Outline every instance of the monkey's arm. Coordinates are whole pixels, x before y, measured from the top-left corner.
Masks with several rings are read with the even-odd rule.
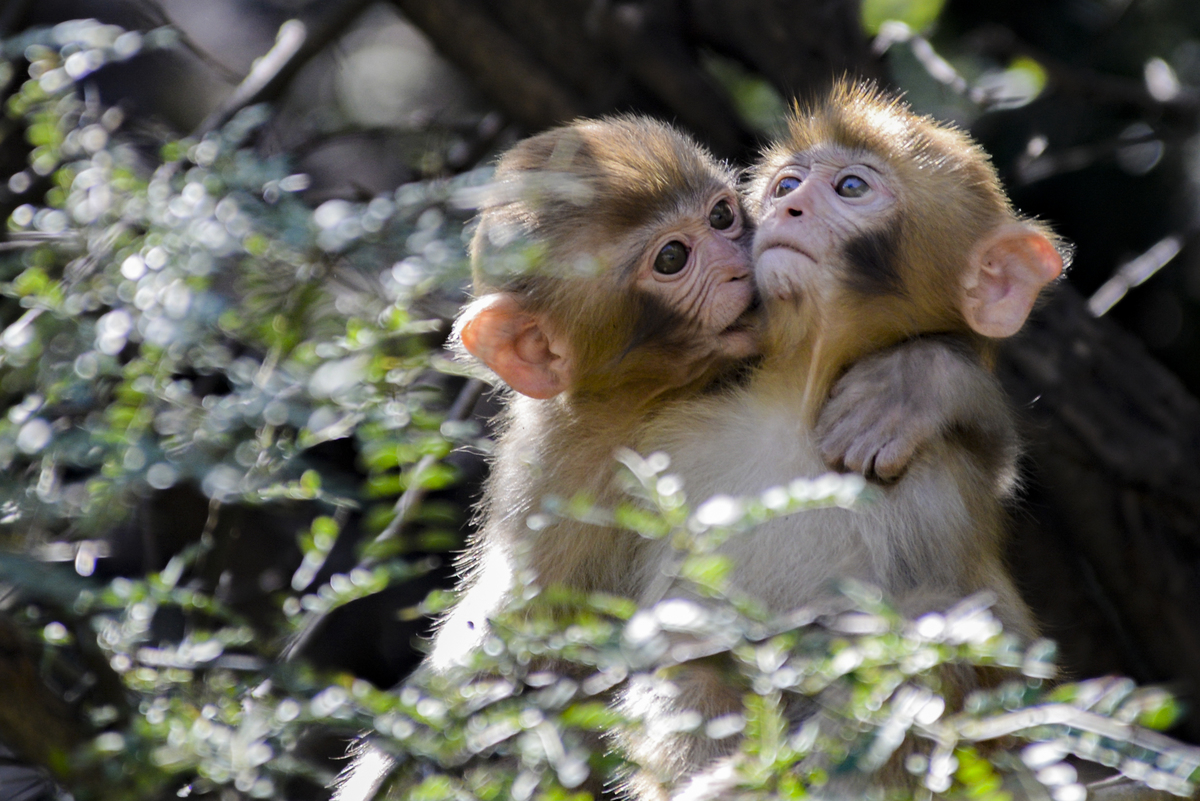
[[[873,354],[854,364],[835,386],[820,415],[815,431],[822,457],[832,469],[851,471],[888,481],[899,479],[921,447],[941,437],[955,437],[1000,477],[1010,471],[1019,449],[1014,419],[996,378],[983,367],[977,354],[961,338],[940,335],[917,338]]]

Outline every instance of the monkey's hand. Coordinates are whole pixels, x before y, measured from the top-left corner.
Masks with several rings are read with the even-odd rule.
[[[996,471],[1008,467],[1015,461],[1017,445],[1015,425],[997,380],[987,371],[967,344],[952,336],[928,336],[902,343],[869,356],[854,364],[837,383],[821,412],[816,429],[817,442],[823,459],[832,469],[860,473],[864,476],[890,482],[902,476],[922,447],[942,437],[957,437]]]

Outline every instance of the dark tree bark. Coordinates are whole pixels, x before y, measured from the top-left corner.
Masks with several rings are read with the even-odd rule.
[[[999,372],[1014,402],[1023,409],[1028,423],[1028,489],[1015,515],[1012,566],[1047,635],[1059,641],[1065,669],[1076,678],[1105,673],[1122,673],[1143,682],[1170,682],[1182,695],[1193,695],[1200,670],[1200,405],[1167,370],[1155,362],[1136,339],[1106,319],[1092,317],[1077,293],[1064,285],[1003,353]],[[1189,738],[1200,739],[1200,720],[1187,723]]]
[[[643,2],[594,2],[590,0],[504,0],[486,3],[475,0],[392,0],[398,9],[429,36],[437,48],[476,82],[485,95],[516,122],[533,131],[577,117],[634,109],[656,114],[687,127],[722,157],[746,159],[754,153],[755,136],[738,117],[728,97],[700,65],[702,54],[712,52],[728,56],[771,79],[787,97],[804,95],[824,85],[831,75],[847,72],[880,78],[881,70],[858,26],[856,4],[835,0],[799,4],[780,0],[647,0]]]

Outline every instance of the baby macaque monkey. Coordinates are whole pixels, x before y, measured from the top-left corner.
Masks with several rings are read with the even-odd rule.
[[[499,425],[497,445],[478,514],[480,528],[461,561],[461,595],[436,632],[425,668],[441,672],[465,661],[487,636],[490,619],[500,613],[523,585],[519,571],[526,571],[538,584],[637,597],[654,565],[635,556],[644,541],[627,531],[561,518],[535,530],[526,523],[552,497],[590,496],[601,508],[622,499],[615,480],[615,450],[632,444],[641,425],[668,401],[697,393],[757,353],[756,304],[749,253],[750,237],[734,173],[670,125],[646,118],[627,116],[573,123],[525,139],[501,156],[470,248],[476,300],[464,308],[454,326],[458,343],[513,391]],[[336,801],[364,801],[374,796],[393,761],[368,743],[342,779]]]
[[[758,351],[748,230],[733,174],[687,137],[664,123],[642,118],[622,117],[573,123],[524,140],[502,156],[470,250],[478,299],[464,309],[455,325],[460,344],[514,391],[501,423],[497,449],[479,513],[482,524],[463,561],[463,595],[437,632],[429,663],[439,671],[460,660],[484,638],[489,618],[504,608],[521,568],[530,572],[539,584],[636,596],[642,576],[630,569],[641,541],[631,533],[559,518],[535,532],[526,523],[551,495],[566,499],[583,492],[603,507],[621,498],[614,480],[614,451],[633,442],[638,428],[666,401],[695,393]]]
[[[694,502],[718,493],[751,494],[825,471],[827,460],[899,480],[879,487],[876,500],[856,510],[829,509],[773,520],[722,546],[733,565],[731,585],[781,614],[826,597],[837,578],[854,578],[873,583],[909,616],[942,610],[969,594],[988,590],[996,597],[993,611],[1008,631],[1030,638],[1036,629],[1002,562],[1006,493],[1012,491],[1015,453],[1014,425],[997,381],[980,366],[993,358],[994,341],[1018,332],[1045,285],[1061,275],[1063,244],[1042,225],[1014,213],[987,155],[962,132],[920,115],[868,85],[841,82],[820,102],[796,111],[783,138],[768,149],[753,173],[747,200],[757,227],[754,247],[756,278],[765,312],[763,359],[744,385],[671,405],[648,428],[639,450],[666,450]],[[649,734],[631,741],[632,754],[646,769],[631,789],[641,799],[737,797],[705,768],[734,745],[700,738]],[[740,696],[702,663],[681,672],[672,695],[634,688],[626,698],[626,708],[645,714],[649,726],[689,709],[711,718],[740,708]],[[910,429],[893,444],[884,433],[891,426]],[[861,437],[862,415],[874,417],[869,439]]]

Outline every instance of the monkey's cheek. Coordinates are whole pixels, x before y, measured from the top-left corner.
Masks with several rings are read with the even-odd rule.
[[[744,329],[735,329],[727,331],[720,335],[720,352],[724,357],[734,359],[745,359],[759,354],[761,350],[760,336],[756,330]]]
[[[707,327],[713,335],[718,353],[728,358],[739,359],[757,355],[760,350],[762,316],[756,304],[756,294],[754,286],[748,281],[731,282],[722,285],[720,294],[711,304]]]

